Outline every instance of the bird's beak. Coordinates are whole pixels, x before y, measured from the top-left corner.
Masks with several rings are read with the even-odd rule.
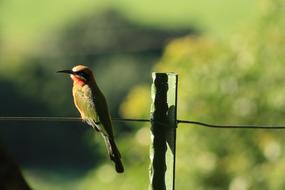
[[[76,74],[71,70],[60,70],[62,71],[57,71],[57,73],[61,73],[72,74]]]

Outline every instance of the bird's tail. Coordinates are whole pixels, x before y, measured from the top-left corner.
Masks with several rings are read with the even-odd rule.
[[[119,151],[115,143],[114,139],[106,136],[104,136],[104,138],[107,148],[110,158],[115,164],[115,168],[118,173],[122,173],[124,172],[124,168],[122,163],[121,160],[121,156]]]

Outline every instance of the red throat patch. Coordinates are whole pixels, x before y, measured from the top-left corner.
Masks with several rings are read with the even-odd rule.
[[[83,86],[85,85],[85,81],[73,75],[71,75],[71,79],[73,80],[74,84],[74,85],[78,85]]]

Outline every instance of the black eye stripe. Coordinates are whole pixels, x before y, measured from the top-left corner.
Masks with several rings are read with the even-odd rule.
[[[87,81],[89,78],[88,74],[85,73],[81,71],[77,71],[79,72],[75,72],[76,74],[86,79]]]

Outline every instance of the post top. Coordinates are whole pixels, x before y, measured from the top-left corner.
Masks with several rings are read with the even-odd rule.
[[[164,73],[160,72],[152,72],[152,76],[154,77],[155,76],[164,75],[173,76],[177,76],[178,74],[174,72],[168,72]]]

